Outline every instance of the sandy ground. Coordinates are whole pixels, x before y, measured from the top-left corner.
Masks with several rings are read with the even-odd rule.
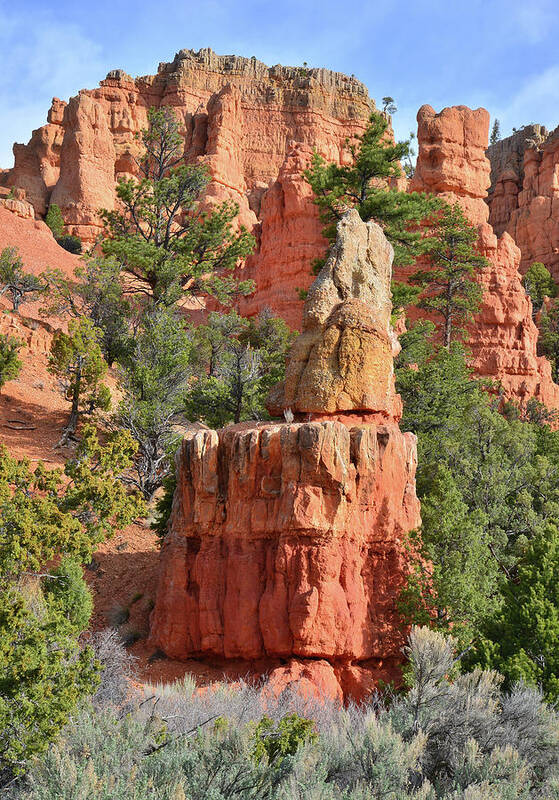
[[[250,673],[254,676],[269,668],[270,664],[248,664],[244,662],[179,662],[168,659],[148,645],[149,617],[156,595],[159,554],[158,539],[146,522],[140,521],[117,533],[101,546],[84,572],[94,598],[94,612],[91,624],[92,631],[116,625],[136,658],[139,681],[146,683],[169,682],[181,677],[187,672],[193,674],[199,686],[206,686],[222,679],[236,680]],[[56,448],[69,410],[55,379],[47,372],[47,352],[50,332],[40,324],[34,323],[32,342],[19,353],[24,365],[19,377],[5,385],[0,395],[0,441],[14,457],[29,459],[32,463],[42,460],[50,468],[63,466],[65,460],[72,455],[72,448]],[[13,317],[4,304],[0,314],[0,332],[27,330],[28,322]]]

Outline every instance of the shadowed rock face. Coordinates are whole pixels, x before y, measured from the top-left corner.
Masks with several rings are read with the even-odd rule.
[[[244,423],[217,431],[201,431],[184,441],[177,460],[178,481],[168,535],[163,546],[157,599],[151,621],[151,642],[174,658],[221,658],[267,662],[274,692],[293,684],[298,690],[336,698],[363,697],[380,680],[397,680],[403,640],[397,610],[398,596],[406,575],[405,534],[419,525],[419,504],[415,493],[416,437],[399,431],[393,382],[390,326],[390,285],[392,249],[377,225],[362,223],[356,211],[349,211],[339,223],[337,242],[327,263],[311,289],[305,306],[304,331],[295,344],[288,369],[287,391],[293,391],[293,406],[299,413],[311,407],[318,421],[287,423]]]
[[[530,125],[489,148],[488,156],[492,164],[492,191],[489,198],[490,220],[496,230],[509,232],[521,250],[520,270],[523,274],[535,260],[543,262],[557,282],[559,278],[559,127],[550,133],[541,125]]]

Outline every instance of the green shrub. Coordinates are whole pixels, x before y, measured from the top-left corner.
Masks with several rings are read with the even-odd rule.
[[[277,724],[268,716],[264,716],[254,728],[253,737],[254,742],[253,749],[253,756],[256,761],[261,761],[265,756],[270,764],[275,763],[278,759],[295,754],[300,747],[306,742],[315,742],[317,738],[313,721],[301,717],[296,714],[290,714],[282,718]]]
[[[73,254],[82,254],[82,243],[78,236],[72,235],[65,235],[58,238],[57,239],[58,244],[62,247],[69,252]]]
[[[343,709],[323,699],[314,706],[297,695],[273,697],[269,691],[241,683],[198,694],[190,677],[169,686],[147,686],[133,710],[96,703],[75,716],[46,755],[36,760],[26,782],[12,789],[10,800],[68,800],[96,798],[103,800],[254,800],[506,800],[557,800],[559,783],[558,713],[544,704],[538,691],[517,686],[511,693],[501,692],[499,675],[486,671],[457,676],[453,641],[425,628],[413,630],[408,644],[410,690],[385,704],[377,697],[371,704]],[[109,636],[109,652],[116,652]]]
[[[54,204],[50,204],[46,215],[45,222],[52,232],[54,237],[58,240],[63,236],[64,222],[61,211],[58,205]]]
[[[170,459],[171,470],[167,476],[162,480],[163,494],[157,499],[155,507],[155,517],[150,527],[159,537],[162,541],[168,533],[168,524],[171,516],[173,500],[177,482],[176,475],[173,462]]]
[[[19,339],[2,334],[0,337],[0,392],[5,383],[16,378],[20,371],[22,364],[18,356],[18,353],[23,344]]]

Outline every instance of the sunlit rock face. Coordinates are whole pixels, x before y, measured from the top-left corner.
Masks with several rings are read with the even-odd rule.
[[[380,680],[398,680],[403,632],[398,613],[399,593],[407,573],[406,534],[420,525],[419,506],[415,491],[416,438],[399,430],[400,402],[394,391],[390,322],[390,286],[392,249],[376,224],[362,222],[356,211],[349,211],[339,223],[337,241],[324,268],[312,286],[305,305],[303,331],[291,350],[286,383],[274,399],[302,421],[237,424],[218,431],[200,431],[184,441],[177,460],[178,479],[169,531],[163,547],[157,600],[151,619],[151,642],[172,657],[234,659],[267,663],[275,692],[287,686],[335,698],[362,698]]]
[[[217,55],[207,48],[198,52],[182,49],[170,63],[161,63],[156,75],[133,79],[121,70],[111,71],[97,89],[83,90],[67,104],[55,98],[46,125],[34,131],[28,145],[14,145],[15,167],[0,174],[0,184],[24,188],[38,215],[45,215],[49,202],[56,202],[61,208],[69,232],[91,243],[101,230],[99,208],[114,208],[116,180],[137,174],[136,156],[141,152],[137,134],[146,127],[149,107],[172,106],[180,122],[188,161],[205,164],[213,177],[206,200],[210,204],[232,199],[239,207],[239,222],[253,232],[259,242],[256,253],[247,263],[242,277],[254,279],[256,292],[241,304],[241,313],[253,314],[269,306],[295,328],[301,324],[302,305],[297,289],[307,289],[312,281],[311,260],[324,255],[326,247],[312,194],[302,175],[315,148],[329,160],[340,162],[347,158],[346,138],[362,131],[373,105],[363,84],[354,78],[325,70],[264,65],[256,59]]]
[[[443,197],[450,203],[458,202],[470,220],[479,230],[479,249],[489,262],[489,266],[478,273],[478,279],[484,291],[482,305],[469,329],[468,346],[472,352],[472,368],[475,375],[493,380],[501,385],[505,396],[523,405],[533,397],[551,408],[559,408],[559,387],[552,382],[550,362],[537,355],[538,330],[532,318],[532,307],[521,283],[521,251],[509,234],[505,232],[499,240],[488,221],[489,209],[486,201],[490,180],[491,165],[486,155],[490,114],[484,109],[471,110],[463,106],[447,108],[437,113],[429,106],[423,106],[418,113],[418,139],[419,149],[416,173],[411,185],[412,189],[432,192]]]

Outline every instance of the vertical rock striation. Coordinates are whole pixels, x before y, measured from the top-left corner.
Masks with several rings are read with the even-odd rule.
[[[275,692],[293,684],[300,690],[337,698],[362,697],[381,679],[397,679],[403,641],[396,603],[406,573],[405,534],[419,525],[419,505],[415,492],[416,443],[413,434],[402,434],[398,425],[399,406],[394,391],[389,321],[392,250],[377,225],[363,223],[354,210],[341,220],[335,249],[310,291],[305,307],[304,332],[294,346],[280,407],[291,406],[301,422],[242,423],[219,431],[200,431],[184,441],[177,458],[178,480],[168,534],[163,545],[157,598],[151,621],[151,643],[175,658],[243,659],[248,663],[265,660]]]
[[[524,291],[519,270],[521,252],[507,232],[499,240],[488,221],[489,209],[486,203],[487,191],[490,185],[490,164],[486,156],[489,115],[484,109],[472,110],[462,106],[443,109],[438,115],[430,106],[423,106],[418,113],[418,137],[419,151],[416,172],[410,188],[436,193],[451,202],[458,202],[471,222],[479,227],[479,250],[488,258],[489,266],[479,274],[479,281],[484,291],[482,306],[470,328],[468,345],[472,352],[472,369],[475,374],[500,382],[506,396],[524,405],[532,396],[552,408],[559,408],[559,387],[552,382],[550,365],[545,358],[537,356],[538,331],[532,318],[531,302]]]

